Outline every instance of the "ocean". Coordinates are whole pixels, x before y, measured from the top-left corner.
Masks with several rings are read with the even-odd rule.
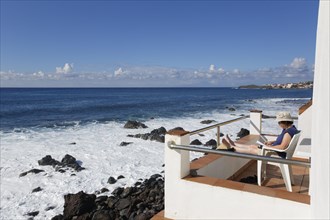
[[[243,114],[249,114],[249,109],[256,109],[263,110],[263,114],[273,116],[279,111],[288,111],[294,116],[298,116],[298,108],[312,97],[312,89],[272,90],[225,88],[112,88],[86,89],[80,88],[14,89],[0,88],[0,134],[1,212],[0,219],[27,219],[27,212],[40,211],[34,219],[50,219],[54,216],[63,213],[64,195],[81,191],[88,193],[94,193],[105,187],[110,191],[99,194],[109,196],[115,188],[132,186],[139,180],[147,178],[156,173],[164,175],[164,143],[136,138],[129,137],[128,135],[147,133],[162,126],[168,130],[179,126],[190,132],[208,125],[201,124],[201,120],[213,120],[221,122],[236,118]],[[74,156],[85,169],[79,172],[68,170],[63,173],[58,172],[51,166],[40,166],[37,161],[49,154],[55,159],[60,161],[67,154]],[[219,128],[221,132],[229,135],[234,139],[241,128],[249,128],[249,118]],[[281,131],[274,119],[265,117],[262,121],[263,132],[277,134]],[[203,143],[216,138],[216,128],[203,133],[205,136],[193,135],[190,140],[198,139]],[[137,120],[146,124],[149,128],[125,129],[124,125],[127,120]],[[36,174],[28,174],[21,178],[19,174],[34,168],[46,171]],[[111,185],[107,181],[110,176],[116,178],[120,175],[126,177]],[[202,156],[202,154],[190,152],[190,160]],[[32,194],[33,189],[39,187],[43,190]],[[125,147],[119,144],[123,141],[131,143]]]
[[[273,90],[251,89],[221,88],[54,88],[31,89],[23,88],[1,88],[0,91],[1,102],[0,115],[1,120],[0,125],[1,131],[8,131],[17,128],[21,128],[64,127],[93,122],[104,123],[112,121],[138,120],[145,121],[151,118],[174,118],[206,114],[211,112],[228,113],[228,107],[234,107],[237,111],[242,112],[247,111],[252,108],[269,109],[268,103],[259,102],[268,99],[282,99],[275,103],[274,109],[293,107],[298,107],[312,97],[312,90],[308,89]]]

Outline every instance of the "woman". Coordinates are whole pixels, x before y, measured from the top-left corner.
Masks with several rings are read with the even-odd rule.
[[[266,141],[264,144],[273,148],[282,150],[287,148],[293,136],[298,133],[298,132],[297,128],[293,125],[293,120],[289,112],[279,112],[276,117],[276,119],[280,127],[283,129],[281,134],[279,135],[275,141]],[[226,137],[222,139],[222,144],[228,149],[233,149],[238,152],[243,153],[256,154],[258,155],[262,147],[263,146],[253,145],[249,145],[236,143],[231,140],[227,134]],[[280,157],[285,158],[287,153],[283,152],[277,152],[277,153]]]

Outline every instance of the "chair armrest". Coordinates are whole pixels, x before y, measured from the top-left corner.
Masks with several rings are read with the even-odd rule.
[[[267,134],[264,133],[260,135],[266,136],[270,136],[277,137],[279,135],[273,134]]]
[[[263,146],[262,150],[266,150],[280,152],[286,152],[285,148],[284,150],[283,150],[271,147],[265,146]]]

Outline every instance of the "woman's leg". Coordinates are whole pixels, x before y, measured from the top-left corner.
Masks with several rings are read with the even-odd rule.
[[[250,146],[250,144],[242,144],[236,143],[232,140],[230,139],[228,135],[227,136],[226,134],[225,139],[232,147],[238,146],[236,147],[246,148]]]
[[[260,150],[257,145],[243,145],[242,147],[240,146],[234,146],[229,143],[224,137],[222,140],[222,144],[224,144],[228,149],[233,148],[234,148],[236,152],[242,153],[253,154],[257,155],[259,154],[259,150]]]
[[[236,152],[242,153],[253,154],[258,155],[260,150],[257,145],[251,145],[242,147],[237,146],[233,146],[233,148],[234,148]]]

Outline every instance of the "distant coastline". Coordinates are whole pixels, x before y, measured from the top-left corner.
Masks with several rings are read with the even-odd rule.
[[[240,89],[312,89],[313,87],[313,81],[305,81],[307,82],[290,83],[278,84],[274,84],[256,85],[244,85],[237,87]]]

